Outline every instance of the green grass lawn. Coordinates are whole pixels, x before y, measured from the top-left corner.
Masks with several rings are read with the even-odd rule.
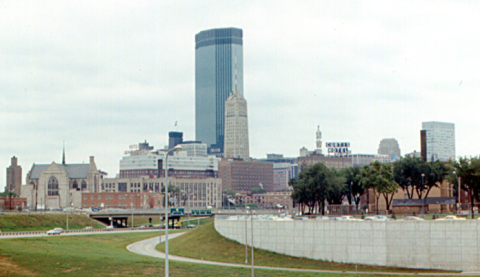
[[[0,215],[0,230],[3,232],[35,231],[44,231],[59,227],[66,230],[66,214],[59,213],[53,214],[13,214]],[[105,228],[103,225],[83,214],[68,214],[69,230],[82,229],[87,226],[91,226],[97,229]]]
[[[134,232],[128,233],[99,235],[29,238],[0,240],[0,276],[164,276],[164,260],[155,258],[147,257],[128,252],[125,247],[130,243],[159,235],[158,232]],[[218,266],[214,266],[170,261],[170,276],[250,276],[250,268],[242,269]],[[358,276],[354,274],[346,275],[321,273],[295,272],[264,270],[255,270],[256,276],[297,276],[301,277],[316,276]]]
[[[169,242],[169,253],[175,255],[207,260],[227,262],[232,263],[245,264],[245,246],[222,236],[215,231],[214,226],[214,221],[189,232]],[[299,268],[325,270],[352,271],[404,272],[441,272],[439,271],[419,270],[387,267],[347,264],[323,261],[295,257],[279,254],[264,250],[254,249],[255,265],[291,268]],[[164,251],[166,245],[162,244],[156,248],[161,251]],[[251,249],[248,247],[248,262],[251,262],[250,257]]]

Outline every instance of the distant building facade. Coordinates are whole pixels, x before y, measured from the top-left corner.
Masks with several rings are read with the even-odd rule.
[[[238,191],[250,191],[254,188],[262,187],[267,191],[273,191],[273,162],[265,162],[253,160],[246,161],[242,160],[228,159],[223,158],[219,163],[219,179],[221,177],[224,188],[229,188]]]
[[[423,122],[422,125],[421,135],[422,157],[427,161],[434,161],[438,160],[446,162],[450,160],[455,160],[456,156],[455,151],[455,127],[453,123],[439,122],[431,121],[433,122]]]
[[[82,209],[91,208],[93,207],[105,209],[109,208],[136,209],[151,209],[164,207],[164,195],[159,193],[147,193],[117,192],[100,192],[96,193],[82,193]]]
[[[319,163],[323,163],[326,167],[330,168],[334,168],[338,170],[348,167],[352,167],[352,157],[348,156],[344,157],[334,156],[328,156],[312,154],[307,156],[301,157],[298,158],[298,162],[299,172],[315,164]]]
[[[170,200],[174,206],[185,207],[208,207],[206,206],[218,207],[222,207],[222,180],[218,178],[177,178],[172,176],[168,178],[169,185],[178,188],[178,195],[171,191],[169,192]],[[123,194],[134,193],[148,193],[159,194],[163,193],[165,184],[165,178],[137,177],[139,178],[105,178],[102,180],[101,193],[118,193]],[[121,203],[129,203],[125,201]]]
[[[211,177],[216,178],[218,175],[218,158],[214,156],[196,155],[196,151],[203,152],[207,149],[197,150],[206,144],[195,144],[181,144],[182,150],[172,156],[168,156],[168,161],[169,175],[173,177],[196,178],[206,178]],[[120,167],[119,178],[136,178],[144,176],[153,177],[164,176],[164,172],[165,166],[162,161],[164,158],[164,150],[153,151],[139,150],[127,151],[120,161]],[[159,175],[158,167],[162,168]],[[186,149],[183,150],[184,145]]]
[[[362,154],[355,154],[351,155],[352,162],[352,166],[357,166],[362,167],[366,165],[370,165],[374,163],[372,162],[378,161],[381,163],[389,163],[393,162],[393,161],[390,156],[386,155],[363,154]]]
[[[243,30],[236,28],[220,28],[202,31],[195,35],[195,124],[196,140],[206,143],[211,150],[210,153],[215,154],[222,155],[224,151],[225,111],[225,102],[232,91],[235,91],[235,82],[240,93],[243,93]]]
[[[249,147],[248,128],[247,105],[245,98],[237,90],[228,97],[225,103],[225,126],[224,139],[225,137],[224,154],[224,158],[239,158],[245,160],[249,158]]]
[[[9,191],[13,192],[19,196],[21,195],[22,175],[22,170],[21,166],[18,165],[18,161],[17,157],[13,156],[11,159],[11,165],[7,168],[6,173],[6,183],[5,192]]]
[[[273,209],[277,208],[288,209],[293,209],[293,200],[291,196],[291,191],[285,192],[270,192],[258,194],[237,194],[235,197],[235,205],[241,205],[256,204],[263,208],[268,208]]]
[[[173,148],[177,145],[182,143],[183,141],[183,132],[182,132],[173,131],[169,132],[169,144],[168,149],[172,149]]]
[[[401,151],[397,140],[393,138],[386,138],[381,140],[379,145],[378,152],[379,155],[386,155],[388,156],[390,160],[397,160],[401,158]]]

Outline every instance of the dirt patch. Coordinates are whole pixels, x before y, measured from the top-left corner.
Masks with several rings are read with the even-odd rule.
[[[9,259],[6,258],[2,256],[0,256],[0,276],[6,276],[14,274],[16,275],[25,276],[32,276],[36,275],[35,273],[21,267],[16,264]]]
[[[67,273],[81,269],[80,267],[73,267],[68,269],[67,269],[62,272]]]

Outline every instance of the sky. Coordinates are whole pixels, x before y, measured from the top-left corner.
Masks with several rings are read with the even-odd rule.
[[[381,138],[394,138],[398,140],[402,154],[420,150],[420,130],[422,121],[439,121],[455,123],[456,156],[475,156],[480,154],[478,119],[480,47],[479,25],[480,1],[171,1],[5,1],[0,2],[0,164],[0,191],[4,190],[7,169],[12,156],[16,156],[23,170],[23,184],[32,164],[61,163],[64,141],[67,163],[88,163],[90,156],[94,156],[97,167],[113,178],[118,173],[120,160],[130,145],[146,140],[157,149],[168,145],[168,131],[183,131],[185,140],[195,140],[195,34],[203,30],[226,27],[243,28],[244,74],[244,95],[248,103],[250,155],[255,158],[265,158],[267,153],[277,153],[289,157],[298,157],[300,148],[315,149],[315,131],[319,125],[325,142],[350,142],[353,154],[376,154]]]

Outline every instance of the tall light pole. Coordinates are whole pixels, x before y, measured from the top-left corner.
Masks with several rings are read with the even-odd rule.
[[[253,231],[253,216],[255,211],[252,210],[251,215],[251,244],[252,242],[251,251],[251,276],[253,277],[254,275],[254,248]]]
[[[168,154],[173,151],[180,150],[182,149],[182,147],[178,145],[170,149],[164,153],[164,157],[163,161],[165,165],[165,223],[166,221],[165,230],[165,276],[168,277],[169,275],[169,269],[168,250],[168,230],[169,226],[168,213],[169,202],[168,195],[168,162],[167,164]],[[161,240],[161,228],[160,230],[160,242]]]
[[[247,260],[248,256],[247,242],[247,223],[248,215],[248,211],[249,210],[245,209],[246,213],[245,218],[245,264],[248,264],[248,258]]]

